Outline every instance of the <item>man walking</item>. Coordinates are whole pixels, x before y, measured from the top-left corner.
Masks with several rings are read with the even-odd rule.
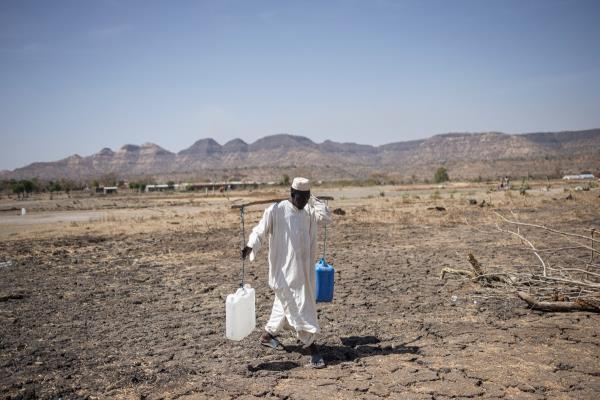
[[[266,332],[261,336],[260,344],[276,349],[280,344],[276,336],[284,329],[294,329],[297,338],[311,354],[310,367],[322,368],[326,365],[315,343],[315,337],[320,331],[317,317],[315,291],[315,264],[317,252],[317,224],[321,221],[330,221],[331,215],[326,205],[310,195],[310,183],[308,179],[297,177],[292,182],[290,199],[275,203],[266,209],[262,218],[251,234],[246,246],[241,253],[243,259],[249,255],[252,262],[267,239],[269,244],[269,286],[274,290],[275,298],[270,318],[265,327]]]

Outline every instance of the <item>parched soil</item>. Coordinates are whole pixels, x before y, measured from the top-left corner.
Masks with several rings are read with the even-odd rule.
[[[347,214],[336,215],[328,233],[327,260],[336,267],[334,303],[318,305],[322,334],[318,341],[328,365],[323,371],[304,367],[309,359],[291,335],[282,337],[286,350],[275,351],[258,345],[259,329],[240,342],[225,340],[225,297],[239,285],[240,276],[238,216],[224,203],[209,215],[201,212],[175,221],[165,205],[165,220],[152,220],[153,230],[122,229],[150,220],[109,220],[111,229],[95,230],[94,222],[56,226],[52,233],[21,234],[0,242],[0,398],[122,398],[143,399],[264,398],[301,399],[358,398],[437,399],[460,398],[549,399],[600,399],[600,314],[587,312],[555,313],[532,311],[506,287],[487,288],[461,277],[438,278],[442,267],[468,268],[467,255],[471,251],[489,271],[537,261],[519,240],[492,229],[497,221],[492,211],[571,231],[600,226],[600,201],[598,189],[574,194],[574,200],[566,200],[567,193],[535,193],[525,196],[481,192],[457,195],[448,190],[432,189],[429,195],[337,197],[331,208],[342,208]],[[264,251],[256,262],[246,265],[246,279],[256,290],[257,328],[264,326],[274,297],[267,285],[267,263]],[[247,212],[246,235],[262,213],[260,205]],[[466,197],[485,199],[492,207],[469,205]]]

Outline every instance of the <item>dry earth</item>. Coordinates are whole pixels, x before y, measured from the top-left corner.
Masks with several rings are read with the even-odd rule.
[[[234,291],[239,281],[239,215],[229,209],[231,203],[276,197],[282,193],[233,193],[231,198],[183,194],[107,197],[78,196],[65,198],[0,201],[4,210],[28,206],[28,216],[15,218],[15,211],[0,212],[0,397],[15,399],[50,398],[129,398],[134,399],[273,398],[288,399],[353,398],[443,399],[454,398],[554,399],[597,399],[600,395],[600,315],[592,313],[544,313],[531,310],[508,290],[490,289],[459,278],[438,279],[442,267],[465,268],[468,252],[472,252],[489,271],[535,262],[534,256],[517,240],[494,230],[495,211],[575,232],[600,225],[600,190],[574,192],[570,201],[560,182],[547,192],[535,186],[526,197],[515,192],[488,192],[486,185],[472,186],[456,184],[446,187],[322,188],[319,193],[335,195],[331,208],[342,208],[347,215],[337,215],[328,231],[328,259],[336,269],[335,302],[318,306],[323,333],[320,342],[328,367],[320,371],[304,367],[307,359],[291,336],[285,337],[286,351],[271,351],[258,344],[259,329],[239,343],[224,339],[224,307],[226,295]],[[246,269],[246,279],[256,288],[257,327],[265,324],[274,297],[266,284],[267,263],[264,255]],[[263,206],[254,206],[247,212],[246,227],[251,227],[261,217]],[[491,208],[468,204],[470,197],[492,204]],[[445,212],[428,208],[443,205]]]

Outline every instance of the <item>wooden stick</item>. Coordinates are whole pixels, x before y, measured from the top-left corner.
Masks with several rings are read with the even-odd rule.
[[[290,199],[288,198],[277,198],[279,199],[260,200],[244,204],[238,205],[233,205],[232,204],[231,209],[239,209],[239,208],[262,204],[273,203],[281,202],[282,201]],[[318,196],[320,197],[315,197],[319,200],[334,200],[334,198],[330,196]]]
[[[517,292],[518,297],[528,303],[531,307],[531,308],[543,311],[556,311],[560,312],[579,311],[585,311],[600,312],[600,308],[593,305],[582,300],[571,302],[551,302],[539,301],[533,297],[526,293],[522,292]]]

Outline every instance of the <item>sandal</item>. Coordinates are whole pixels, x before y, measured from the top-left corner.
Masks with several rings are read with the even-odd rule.
[[[261,340],[259,340],[260,344],[267,347],[274,349],[276,349],[281,345],[277,338],[269,334],[270,338],[268,341],[264,342]]]
[[[307,365],[307,367],[318,369],[324,368],[327,366],[326,365],[323,358],[321,354],[315,353],[317,354],[311,354],[310,362]]]

